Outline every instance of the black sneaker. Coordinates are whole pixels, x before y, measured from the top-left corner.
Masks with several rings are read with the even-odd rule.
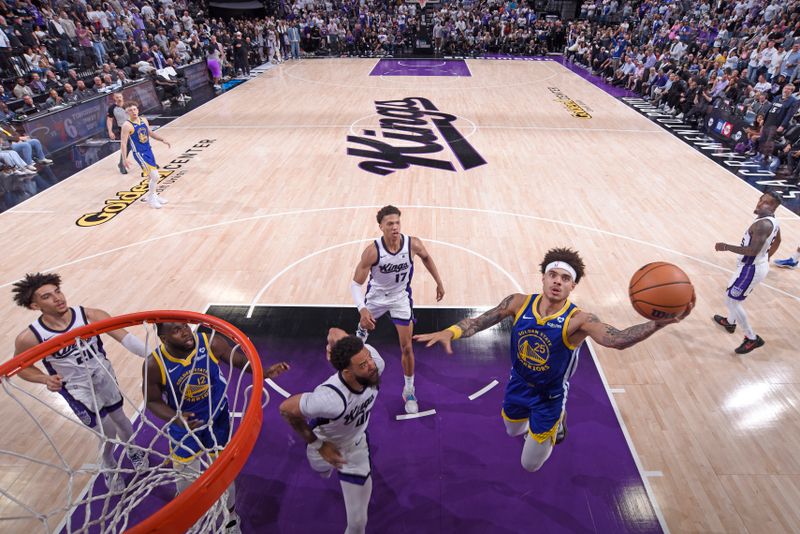
[[[555,443],[557,445],[561,443],[565,440],[567,433],[567,426],[566,421],[567,415],[566,410],[557,430],[556,434]]]
[[[126,175],[124,174],[128,174],[128,171],[124,164],[121,161],[118,165],[119,170],[121,174]]]
[[[726,317],[719,315],[714,315],[713,319],[715,323],[725,328],[728,333],[734,333],[736,329],[736,324],[729,323]]]
[[[763,346],[766,342],[758,335],[755,340],[745,338],[743,342],[740,346],[735,349],[735,353],[740,354],[746,354],[757,348]]]

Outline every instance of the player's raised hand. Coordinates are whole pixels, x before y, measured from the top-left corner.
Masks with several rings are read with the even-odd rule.
[[[367,330],[373,330],[375,327],[375,321],[370,311],[365,307],[360,310],[360,314],[361,318],[359,323],[361,327]]]
[[[285,362],[281,362],[271,366],[265,370],[264,377],[267,378],[272,378],[276,377],[289,370],[290,366]]]
[[[325,441],[319,450],[321,457],[327,462],[338,469],[342,468],[347,462],[333,443]]]
[[[445,295],[445,291],[443,286],[441,285],[437,285],[436,290],[436,298],[437,302],[441,301]]]
[[[695,305],[696,301],[696,294],[697,293],[693,292],[692,299],[681,314],[675,317],[658,321],[655,322],[660,326],[677,323],[689,316]]]
[[[62,380],[59,374],[53,375],[48,375],[45,380],[45,384],[48,390],[56,392],[62,390]]]
[[[453,337],[453,332],[449,330],[442,330],[440,331],[428,334],[419,334],[413,336],[413,340],[422,343],[426,343],[426,347],[431,347],[437,343],[441,343],[447,354],[452,354],[451,342]]]

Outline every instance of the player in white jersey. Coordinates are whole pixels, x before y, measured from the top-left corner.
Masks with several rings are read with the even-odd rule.
[[[351,288],[352,296],[361,316],[357,335],[366,341],[369,330],[375,329],[375,321],[388,312],[397,330],[402,354],[402,365],[405,379],[402,395],[407,413],[418,413],[418,405],[414,384],[414,358],[412,342],[414,317],[411,281],[414,270],[414,256],[418,256],[436,282],[436,300],[440,302],[445,293],[436,265],[420,239],[401,234],[400,209],[390,205],[378,211],[376,218],[383,235],[364,250],[355,271]],[[366,295],[362,294],[362,286],[369,276]]]
[[[26,381],[44,384],[50,390],[61,394],[81,422],[105,436],[102,454],[104,468],[116,468],[111,439],[117,437],[124,442],[130,442],[133,432],[132,425],[122,409],[123,401],[112,365],[106,356],[101,337],[94,336],[82,347],[76,344],[57,351],[43,359],[47,374],[34,365],[20,371],[18,376]],[[110,317],[108,313],[99,309],[69,306],[60,288],[62,279],[56,274],[32,273],[13,285],[14,300],[20,306],[41,312],[40,317],[17,336],[15,343],[15,356],[51,338],[84,325]],[[143,358],[147,353],[145,345],[140,339],[123,329],[107,333],[132,353]],[[148,468],[147,455],[143,450],[128,446],[125,452],[137,470]],[[104,471],[107,487],[113,491],[123,491],[124,481],[112,471]]]
[[[736,270],[728,285],[727,294],[728,316],[714,315],[713,320],[732,334],[736,329],[737,325],[741,325],[745,335],[744,342],[734,350],[738,354],[745,354],[764,345],[765,341],[752,330],[742,303],[752,291],[766,276],[769,270],[769,260],[780,245],[781,239],[779,223],[774,215],[781,202],[781,197],[776,193],[769,191],[761,195],[754,211],[756,218],[745,233],[740,246],[720,242],[715,245],[715,251],[728,251],[739,255]]]
[[[359,534],[365,531],[367,520],[367,511],[372,489],[371,466],[367,430],[371,410],[377,397],[380,378],[385,366],[384,361],[373,347],[366,345],[357,337],[348,335],[341,329],[331,328],[328,334],[327,357],[337,372],[311,392],[292,396],[280,405],[280,413],[307,444],[307,457],[312,468],[325,478],[329,477],[335,467],[338,473],[346,507],[347,521],[346,534]]]

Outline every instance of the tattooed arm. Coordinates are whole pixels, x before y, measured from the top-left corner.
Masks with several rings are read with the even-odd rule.
[[[451,343],[456,337],[454,330],[460,330],[460,337],[469,337],[498,323],[508,317],[514,317],[528,296],[521,294],[513,294],[508,296],[496,307],[475,318],[466,318],[447,329],[432,333],[415,335],[413,339],[419,342],[425,342],[427,347],[431,347],[437,342],[442,344],[448,354],[452,354]]]
[[[569,336],[570,343],[574,346],[582,342],[588,336],[600,345],[621,350],[625,349],[638,343],[649,337],[654,333],[669,324],[676,323],[682,320],[690,314],[695,302],[694,298],[681,315],[673,318],[656,321],[650,321],[632,326],[623,330],[618,329],[601,321],[595,314],[581,311],[576,314],[570,326],[575,325],[575,330]]]
[[[769,236],[773,229],[773,225],[769,220],[762,219],[752,224],[748,231],[751,237],[749,246],[738,246],[720,242],[715,245],[715,251],[727,251],[746,256],[755,256],[763,247],[766,240]]]

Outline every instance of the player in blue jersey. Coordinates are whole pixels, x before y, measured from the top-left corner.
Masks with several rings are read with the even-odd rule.
[[[511,349],[512,368],[503,403],[502,414],[508,435],[515,436],[526,434],[521,461],[527,471],[537,471],[549,457],[555,444],[561,442],[566,435],[565,408],[570,378],[576,369],[579,345],[588,337],[606,347],[625,349],[645,339],[668,324],[682,320],[692,311],[693,301],[679,317],[640,324],[621,330],[602,322],[596,315],[582,310],[569,301],[569,296],[584,274],[584,264],[577,252],[563,247],[547,251],[541,266],[543,289],[542,294],[512,294],[505,298],[498,306],[475,318],[467,318],[442,331],[414,336],[415,341],[426,342],[428,347],[440,342],[448,354],[452,353],[451,342],[462,337],[469,337],[498,323],[506,318],[513,318]]]
[[[152,131],[146,118],[138,116],[138,105],[134,102],[128,102],[124,105],[130,119],[122,126],[121,135],[121,157],[126,170],[131,164],[127,158],[128,152],[132,153],[133,157],[140,166],[144,177],[149,177],[148,193],[145,198],[147,202],[152,208],[159,209],[167,203],[166,199],[158,195],[156,189],[159,178],[158,166],[155,159],[150,142],[150,138],[158,140],[171,147],[170,143]]]
[[[247,358],[238,348],[234,351],[225,337],[218,333],[210,341],[205,334],[195,334],[186,323],[158,323],[157,332],[162,344],[148,356],[144,366],[143,390],[148,410],[158,417],[168,422],[167,433],[170,440],[170,451],[174,467],[182,473],[176,485],[179,494],[201,473],[204,452],[214,456],[229,442],[231,420],[226,393],[227,383],[219,366],[220,361],[241,369],[247,364]],[[227,496],[231,519],[226,526],[227,532],[238,532],[238,517],[233,510],[235,490],[233,483],[227,491]],[[264,369],[264,378],[272,378],[289,369],[288,363],[282,362]],[[246,371],[251,372],[249,365]]]

